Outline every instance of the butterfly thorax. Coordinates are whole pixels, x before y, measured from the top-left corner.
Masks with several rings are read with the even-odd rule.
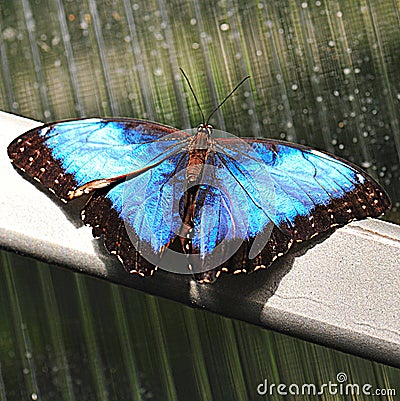
[[[186,178],[190,184],[191,183],[198,181],[199,177],[200,177],[203,170],[203,167],[206,163],[211,147],[212,140],[211,137],[213,127],[208,124],[201,124],[198,128],[197,133],[193,137],[189,150],[189,156],[186,173]]]

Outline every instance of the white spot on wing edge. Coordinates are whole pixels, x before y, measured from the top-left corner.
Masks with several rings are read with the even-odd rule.
[[[360,183],[363,184],[364,184],[365,180],[364,176],[362,174],[358,173],[357,172],[356,176]]]
[[[104,122],[106,121],[100,118],[89,118],[87,119],[83,120],[85,121],[79,120],[75,120],[79,123],[82,124],[82,122],[87,123],[97,123]]]
[[[44,128],[40,130],[40,135],[43,136],[47,134],[51,129],[51,127],[49,126],[48,126],[44,127]]]
[[[330,157],[326,154],[319,151],[315,149],[311,149],[309,152],[319,157],[326,158]]]

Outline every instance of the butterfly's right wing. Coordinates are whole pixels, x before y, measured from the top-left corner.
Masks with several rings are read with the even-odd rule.
[[[139,236],[144,236],[142,244],[149,245],[151,249],[157,249],[170,240],[170,234],[162,219],[162,205],[157,205],[158,196],[164,194],[163,183],[175,169],[175,163],[185,163],[185,151],[190,135],[171,127],[147,121],[118,118],[90,118],[50,123],[27,132],[14,140],[8,147],[8,154],[15,167],[47,188],[63,201],[68,201],[68,193],[91,181],[125,175],[153,164],[158,165],[156,170],[151,169],[137,178],[134,185],[126,189],[127,182],[97,190],[93,193],[82,212],[84,223],[93,227],[93,234],[96,238],[103,234],[106,248],[112,253],[117,255],[127,269],[149,276],[155,267],[136,251],[126,229],[138,230]],[[136,218],[144,217],[143,223],[150,216],[155,217],[147,230],[140,230],[141,222],[134,219],[135,215],[123,215],[130,209],[123,208],[123,201],[136,203],[131,209],[132,213],[137,212]],[[142,206],[146,204],[146,209],[143,213]],[[159,229],[160,236],[156,237]]]
[[[184,142],[189,138],[189,134],[167,126],[147,121],[123,118],[89,118],[57,122],[48,124],[32,129],[14,140],[8,147],[8,154],[14,166],[52,192],[62,200],[67,201],[69,192],[93,180],[118,176],[126,174],[144,167],[154,160],[176,150],[176,147],[184,146]]]

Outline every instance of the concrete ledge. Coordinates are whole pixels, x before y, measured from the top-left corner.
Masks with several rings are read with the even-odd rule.
[[[22,178],[14,169],[8,160],[6,149],[11,140],[25,131],[42,123],[0,112],[0,168],[2,180],[2,190],[0,194],[0,246],[4,248],[144,291],[259,325],[395,366],[400,368],[400,226],[377,220],[369,220],[353,223],[335,232],[324,241],[308,244],[308,248],[295,249],[287,256],[276,262],[270,269],[247,276],[223,276],[215,285],[200,285],[191,280],[190,276],[176,275],[160,271],[150,278],[133,277],[126,273],[116,259],[106,254],[101,240],[94,240],[88,227],[82,226],[79,219],[79,205],[63,206]]]

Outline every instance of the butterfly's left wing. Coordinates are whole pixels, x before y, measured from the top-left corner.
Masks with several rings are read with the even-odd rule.
[[[266,165],[275,187],[277,203],[277,218],[281,229],[292,234],[294,241],[304,241],[332,227],[346,224],[355,219],[359,220],[368,217],[378,217],[390,208],[390,199],[384,190],[373,178],[360,168],[351,163],[333,155],[304,146],[287,142],[275,140],[261,140],[246,139],[252,148]]]

